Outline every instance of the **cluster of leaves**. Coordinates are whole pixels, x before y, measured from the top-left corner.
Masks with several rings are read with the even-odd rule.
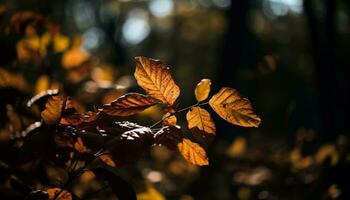
[[[11,132],[10,142],[2,147],[11,157],[1,158],[1,169],[11,174],[14,169],[37,158],[65,171],[56,187],[42,188],[35,190],[27,185],[19,176],[6,176],[12,186],[22,192],[27,199],[80,199],[68,189],[77,177],[89,170],[98,178],[106,180],[119,199],[136,199],[135,193],[129,184],[106,167],[118,168],[135,162],[148,147],[156,145],[165,146],[172,150],[178,150],[185,160],[194,165],[202,166],[210,164],[205,150],[216,135],[216,126],[209,113],[203,106],[209,105],[221,118],[232,124],[247,127],[258,127],[261,119],[255,114],[249,101],[241,96],[235,89],[225,87],[209,99],[211,82],[209,79],[203,79],[196,87],[194,92],[197,102],[190,106],[178,110],[173,106],[180,95],[180,89],[173,79],[168,67],[160,61],[144,57],[136,57],[136,64],[135,77],[139,86],[144,89],[147,94],[129,93],[122,96],[109,103],[96,108],[92,111],[80,111],[78,102],[71,97],[64,94],[71,86],[59,86],[61,76],[67,73],[69,77],[76,77],[67,83],[79,82],[91,62],[90,56],[79,48],[81,43],[79,39],[71,40],[60,33],[59,28],[42,16],[32,12],[21,12],[9,17],[9,25],[4,25],[2,34],[5,39],[5,45],[15,43],[15,54],[1,60],[2,64],[12,66],[11,70],[0,68],[1,113],[7,116],[4,130]],[[120,118],[137,114],[155,105],[162,106],[164,113],[162,119],[150,126],[143,126],[132,122],[119,120]],[[38,70],[43,70],[45,74],[57,73],[55,63],[63,66],[64,70],[58,71],[57,82],[48,80],[48,76],[42,76],[37,80],[36,95],[29,100],[30,89],[25,78],[15,71],[21,71],[25,67]],[[191,134],[187,134],[177,123],[178,113],[187,112],[186,117],[188,129]],[[24,38],[19,37],[24,34]]]

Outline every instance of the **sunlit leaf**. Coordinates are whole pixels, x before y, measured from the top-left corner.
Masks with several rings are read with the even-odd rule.
[[[126,116],[133,115],[146,109],[149,107],[154,105],[158,103],[158,100],[155,99],[151,97],[145,95],[134,93],[130,93],[120,97],[114,101],[109,104],[104,105],[102,110],[106,113],[113,116]]]
[[[188,123],[188,127],[192,134],[193,134],[197,137],[203,139],[208,145],[215,136],[216,128],[214,121],[211,118],[210,114],[204,109],[199,107],[193,107],[187,112],[186,117]]]
[[[70,41],[69,38],[63,35],[59,34],[55,34],[53,37],[53,44],[54,52],[57,53],[65,51],[69,46]]]
[[[197,85],[195,89],[195,96],[197,101],[199,102],[203,101],[208,98],[210,92],[211,80],[209,79],[202,79]]]
[[[41,116],[43,120],[46,124],[50,125],[54,124],[58,122],[61,116],[65,103],[65,98],[61,95],[57,95],[53,96],[50,96],[47,101],[45,105],[45,110],[41,112]]]
[[[58,95],[59,91],[58,89],[53,89],[55,90],[49,90],[41,92],[33,97],[27,102],[27,106],[30,107],[35,103],[42,99],[45,99],[50,97],[54,95]]]
[[[152,186],[150,185],[148,185],[146,191],[142,193],[137,194],[137,199],[140,200],[165,200],[165,197],[158,191]]]
[[[46,192],[48,193],[49,197],[50,200],[55,200],[55,198],[58,193],[60,193],[57,198],[56,199],[59,200],[72,200],[73,198],[72,199],[72,194],[69,192],[65,190],[62,191],[62,192],[59,192],[62,190],[59,188],[49,188],[51,189],[47,189]]]
[[[175,115],[171,115],[171,113],[167,112],[169,113],[166,113],[162,118],[164,127],[165,126],[175,126],[177,123],[177,119]]]
[[[216,94],[210,99],[209,104],[217,114],[228,122],[237,125],[247,127],[258,127],[261,121],[260,117],[254,113],[253,109],[249,100],[241,97],[237,90],[228,87],[224,87]]]
[[[151,59],[144,57],[135,57],[137,63],[135,73],[134,75],[137,81],[138,85],[142,87],[146,91],[148,95],[160,100],[165,104],[170,106],[174,104],[180,93],[180,89],[179,88],[174,81],[167,66],[161,62],[156,60]]]
[[[79,48],[74,48],[65,52],[62,57],[62,65],[66,68],[73,68],[78,67],[89,60],[90,56],[87,52],[84,51]]]
[[[183,141],[182,142],[178,144],[178,149],[181,154],[186,161],[194,165],[202,166],[207,165],[209,165],[208,156],[207,158],[206,152],[199,144],[192,141],[188,139],[183,139]]]

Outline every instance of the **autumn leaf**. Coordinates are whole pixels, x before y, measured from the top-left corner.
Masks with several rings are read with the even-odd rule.
[[[55,90],[49,90],[41,92],[30,99],[27,103],[27,107],[30,107],[35,103],[42,99],[48,98],[54,95],[58,95],[59,94],[59,90],[57,89],[53,89]]]
[[[103,106],[102,110],[109,115],[116,116],[128,116],[133,115],[146,109],[149,107],[154,105],[158,103],[158,100],[155,99],[149,96],[144,95],[136,93],[130,93],[120,97],[114,101],[109,104],[107,104]]]
[[[65,103],[65,98],[61,95],[56,95],[54,96],[50,96],[47,101],[45,105],[45,111],[44,109],[41,113],[41,116],[43,120],[46,124],[50,125],[54,124],[58,122],[61,116]]]
[[[142,87],[146,91],[148,95],[160,100],[165,104],[169,106],[172,106],[178,97],[180,93],[180,89],[179,88],[174,81],[167,66],[161,62],[157,60],[150,59],[145,57],[135,57],[137,63],[135,73],[134,75],[137,81],[138,85]]]
[[[81,137],[77,137],[77,139],[74,145],[74,147],[77,151],[81,153],[85,153],[90,152],[89,148],[85,146],[85,145]]]
[[[62,64],[65,68],[69,69],[73,68],[78,67],[89,60],[90,56],[88,53],[78,48],[74,48],[65,52],[62,57]]]
[[[197,137],[203,139],[208,145],[211,141],[215,136],[216,129],[214,121],[212,120],[210,115],[205,109],[198,107],[193,107],[187,112],[186,117],[188,123],[188,127],[192,134],[193,134]]]
[[[57,198],[56,199],[59,200],[72,200],[73,198],[72,199],[72,194],[65,190],[62,190],[64,191],[60,192],[61,190],[60,188],[49,188],[51,189],[47,189],[46,192],[47,192],[49,196],[49,200],[55,200],[55,198],[58,193],[60,193]]]
[[[246,127],[258,127],[261,121],[260,117],[254,113],[252,106],[249,100],[241,97],[237,90],[228,87],[224,87],[216,94],[210,99],[209,104],[218,115],[225,120],[230,123],[241,126]]]
[[[197,101],[199,102],[203,101],[208,98],[210,92],[211,80],[209,79],[202,79],[197,85],[195,89],[195,96]]]
[[[116,167],[117,166],[115,162],[114,162],[111,154],[106,154],[99,156],[100,160],[106,164],[112,167]]]
[[[146,191],[137,194],[137,199],[140,200],[165,200],[165,197],[158,191],[152,186],[150,185],[148,185],[146,189]]]
[[[192,141],[188,139],[183,139],[183,141],[182,142],[178,144],[178,149],[181,154],[186,161],[194,165],[202,166],[210,164],[209,163],[206,153],[206,152],[199,144]]]
[[[180,126],[175,125],[175,126],[169,125],[171,126],[165,126],[163,127],[158,131],[154,134],[155,144],[160,146],[163,145],[172,150],[176,150],[177,147],[179,143],[181,143],[183,139],[183,134]]]
[[[177,123],[177,119],[175,115],[171,115],[171,113],[167,112],[169,113],[166,113],[162,118],[164,127],[165,126],[175,126]]]

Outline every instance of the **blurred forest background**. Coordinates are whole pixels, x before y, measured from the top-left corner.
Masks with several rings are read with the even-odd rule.
[[[141,55],[158,59],[168,64],[176,81],[182,89],[179,107],[184,107],[194,102],[193,89],[202,78],[210,78],[213,82],[213,93],[223,86],[237,88],[243,96],[251,100],[255,110],[261,117],[262,123],[259,128],[239,128],[219,120],[217,137],[209,149],[210,166],[206,167],[194,167],[184,162],[178,155],[163,148],[153,148],[143,156],[132,169],[125,170],[135,187],[141,184],[151,187],[154,197],[147,197],[147,193],[139,199],[220,200],[241,199],[350,199],[350,143],[349,139],[350,87],[350,1],[344,0],[64,0],[56,1],[34,0],[10,0],[1,2],[6,6],[6,13],[29,11],[37,12],[60,26],[61,33],[74,39],[87,54],[72,57],[76,60],[94,57],[87,68],[74,68],[74,61],[58,62],[52,68],[52,63],[16,66],[13,70],[23,73],[34,94],[58,85],[74,98],[79,100],[84,109],[92,109],[95,104],[107,103],[126,92],[138,90],[133,75],[135,65],[134,57]],[[17,47],[12,52],[7,38],[1,37],[0,66],[10,70],[11,56],[26,58]],[[141,124],[151,124],[162,116],[156,108],[134,117]],[[6,105],[1,105],[1,141],[8,141],[11,132],[6,132]],[[11,17],[2,17],[2,29]],[[1,93],[2,104],[7,93]]]

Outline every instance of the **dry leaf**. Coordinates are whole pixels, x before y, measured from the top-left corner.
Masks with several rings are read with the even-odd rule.
[[[237,90],[228,87],[224,87],[216,94],[210,99],[209,104],[217,114],[228,122],[237,125],[245,127],[258,127],[261,121],[260,117],[255,114],[249,100],[241,97]]]
[[[100,161],[102,161],[106,164],[112,167],[116,167],[117,166],[115,162],[114,162],[112,157],[111,154],[105,154],[98,157],[102,160]]]
[[[165,104],[169,106],[173,105],[180,93],[180,89],[179,88],[174,81],[167,66],[161,62],[156,60],[145,58],[147,57],[135,57],[137,63],[135,73],[134,75],[137,81],[138,85],[142,87],[146,91],[148,95],[160,100]]]
[[[183,134],[180,126],[175,126],[177,125],[173,126],[166,126],[162,127],[159,131],[154,134],[154,139],[155,139],[154,143],[157,145],[163,145],[172,150],[174,150],[177,148],[178,144],[182,142],[183,138]]]
[[[177,119],[175,115],[171,115],[171,113],[167,112],[169,113],[166,113],[162,118],[164,127],[165,126],[175,126],[177,123]]]
[[[182,142],[178,144],[178,149],[181,154],[184,158],[185,160],[194,165],[202,166],[204,165],[208,165],[209,163],[206,153],[206,151],[197,143],[190,141],[192,140],[187,139],[183,139],[183,141]]]
[[[203,101],[208,98],[210,92],[211,80],[209,79],[202,79],[197,85],[194,92],[195,92],[195,96],[197,101],[199,102]]]
[[[73,199],[71,193],[65,190],[63,190],[56,199],[57,200],[71,200]],[[51,188],[46,190],[49,196],[49,200],[54,200],[56,196],[56,194],[57,194],[62,190],[59,188]]]
[[[192,134],[193,134],[197,137],[202,139],[208,144],[210,143],[215,136],[216,129],[214,121],[212,120],[210,115],[205,109],[198,107],[193,107],[187,112],[186,117],[188,123],[188,127]]]
[[[74,147],[78,152],[82,153],[86,153],[90,151],[84,144],[84,143],[81,137],[77,137],[77,139],[74,145]]]
[[[44,109],[41,113],[41,116],[43,120],[46,124],[50,125],[54,124],[58,122],[61,116],[65,103],[65,98],[61,95],[56,95],[54,96],[50,96],[47,101],[45,105],[45,111]]]
[[[149,96],[144,95],[135,93],[130,93],[120,97],[116,100],[112,102],[109,104],[104,105],[102,110],[106,113],[113,116],[128,116],[133,115],[146,109],[149,107],[154,105],[158,103],[158,100],[155,99]]]

